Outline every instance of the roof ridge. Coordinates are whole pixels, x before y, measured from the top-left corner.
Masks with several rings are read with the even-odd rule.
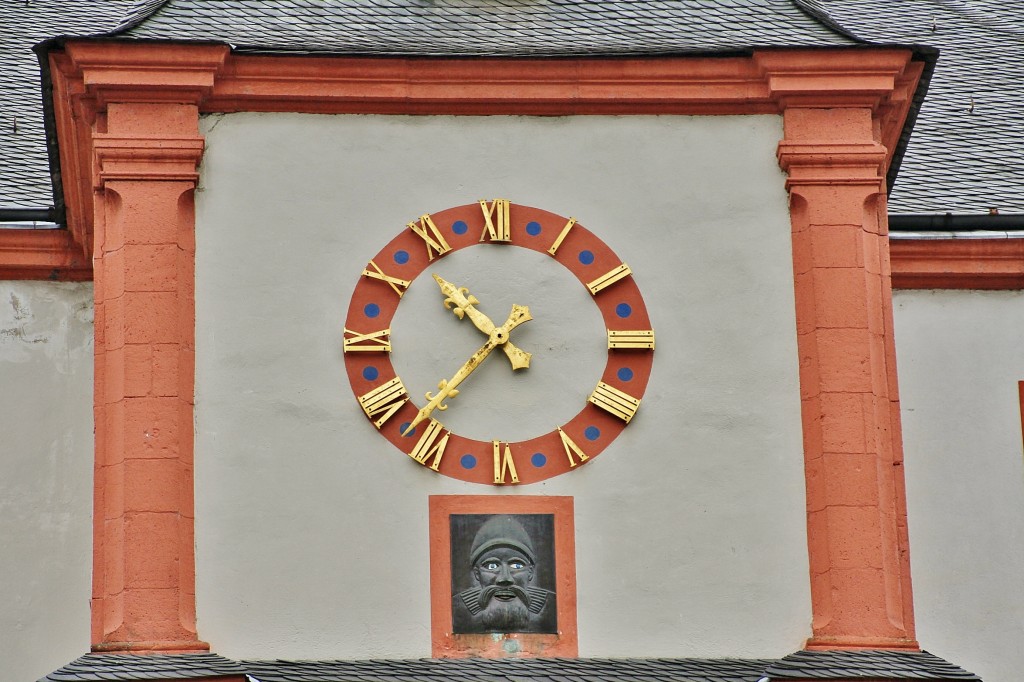
[[[843,37],[862,43],[868,43],[872,42],[861,37],[838,22],[825,8],[818,0],[791,0],[792,4],[798,9],[807,15]]]
[[[162,9],[171,0],[136,0],[135,6],[129,10],[118,25],[103,35],[109,36],[113,36],[129,30],[141,24],[147,20]]]

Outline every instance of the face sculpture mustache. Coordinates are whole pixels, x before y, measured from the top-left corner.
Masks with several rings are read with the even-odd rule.
[[[529,625],[531,614],[539,614],[545,607],[549,594],[548,590],[532,587],[522,587],[514,585],[492,585],[484,588],[472,587],[460,593],[459,598],[467,609],[485,630],[497,632],[512,632],[524,630]]]
[[[529,608],[530,596],[526,590],[516,585],[506,586],[496,586],[492,585],[482,589],[477,600],[480,611],[478,617],[484,628],[493,631],[503,632],[521,630],[529,624]]]
[[[497,598],[499,602],[508,603],[513,603],[517,598],[527,610],[530,605],[530,593],[524,588],[514,584],[505,586],[491,585],[481,589],[477,602],[480,609],[486,609],[491,600]]]

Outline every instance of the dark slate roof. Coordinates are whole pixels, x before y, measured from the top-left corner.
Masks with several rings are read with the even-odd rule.
[[[211,678],[244,675],[246,671],[239,663],[215,654],[199,653],[195,654],[142,655],[120,654],[87,654],[42,678],[37,682],[94,682],[134,680],[174,680]]]
[[[788,680],[824,680],[840,678],[849,679],[883,679],[961,681],[969,680],[980,681],[979,677],[927,652],[872,650],[830,650],[826,651],[801,651],[787,656],[767,667],[766,674],[772,682],[780,682]]]
[[[105,0],[101,2],[83,2],[79,0],[4,0],[0,5],[0,90],[3,94],[3,106],[0,110],[0,208],[39,208],[53,205],[53,198],[45,140],[39,63],[31,48],[35,43],[61,33],[87,34],[109,30],[114,27],[132,4],[132,0]]]
[[[758,682],[770,661],[726,659],[713,660],[695,659],[499,659],[464,658],[460,659],[424,659],[420,660],[295,662],[281,661],[242,662],[249,674],[260,682]]]
[[[1024,14],[1020,3],[1003,0],[915,0],[911,2],[885,2],[878,0],[813,0],[842,25],[854,27],[859,36],[875,41],[922,44],[940,47],[940,55],[889,200],[889,213],[926,213],[983,214],[993,207],[1001,213],[1024,214],[1024,98],[1020,87],[1024,79]]]
[[[771,46],[838,46],[858,44],[855,35],[873,42],[934,45],[943,51],[890,197],[890,213],[940,213],[981,214],[994,207],[1003,213],[1024,213],[1024,114],[1018,84],[1024,80],[1024,21],[1015,5],[1001,0],[919,0],[897,3],[874,0],[667,0],[646,2],[570,0],[338,0],[109,0],[100,3],[75,0],[0,1],[0,78],[6,102],[0,120],[0,208],[47,206],[53,204],[43,129],[38,64],[29,46],[56,35],[89,35],[114,30],[118,37],[226,41],[240,51],[469,56],[539,56],[726,53]]]
[[[41,208],[53,204],[42,112],[38,62],[30,47],[56,36],[114,35],[118,37],[228,42],[240,51],[376,55],[513,56],[642,55],[741,51],[760,46],[849,46],[858,41],[799,5],[806,0],[748,0],[724,3],[719,0],[665,0],[654,2],[564,0],[376,0],[122,0],[87,2],[81,0],[8,0],[0,3],[0,79],[6,104],[0,117],[0,208]]]
[[[38,682],[99,682],[113,680],[159,680],[248,675],[255,682],[781,682],[789,680],[870,679],[960,682],[981,679],[927,652],[881,651],[802,651],[779,660],[755,659],[484,659],[480,658],[342,661],[232,661],[213,654],[156,655],[87,654]]]
[[[793,0],[746,0],[737,3],[718,0],[661,0],[656,2],[572,0],[379,0],[338,0],[328,3],[315,0],[168,0],[143,3],[115,34],[121,37],[228,42],[240,51],[427,56],[509,56],[518,57],[639,55],[734,52],[769,46],[850,46],[859,41],[825,24]]]

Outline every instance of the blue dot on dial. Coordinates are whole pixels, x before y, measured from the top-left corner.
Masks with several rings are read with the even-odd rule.
[[[404,250],[399,250],[394,253],[393,260],[398,264],[405,264],[409,262],[410,257],[408,252]]]
[[[372,366],[368,366],[363,369],[362,374],[363,378],[369,381],[376,380],[379,376],[379,372],[377,368]]]
[[[630,368],[626,367],[621,367],[617,372],[617,376],[619,380],[626,382],[631,381],[634,376],[633,372]]]
[[[468,224],[460,219],[452,224],[452,232],[458,235],[464,235],[468,230]],[[475,466],[475,457],[473,460]]]
[[[547,457],[543,453],[537,452],[532,455],[530,460],[532,465],[537,468],[540,468],[546,465]]]
[[[594,426],[588,426],[584,431],[584,435],[587,439],[591,441],[595,441],[600,438],[601,434],[600,429]]]
[[[416,429],[414,429],[408,433],[406,433],[406,429],[410,426],[410,422],[405,422],[400,425],[399,431],[402,435],[406,437],[411,437],[416,435]]]
[[[532,221],[526,224],[526,232],[531,236],[537,236],[541,233],[542,229],[541,224],[535,221]]]
[[[593,263],[595,259],[594,254],[588,250],[584,250],[579,253],[578,258],[580,262],[584,265],[589,265]]]
[[[381,312],[380,307],[374,303],[370,303],[365,305],[363,310],[365,315],[370,318],[374,318],[378,316]]]
[[[471,454],[464,454],[460,459],[460,465],[465,469],[473,469],[477,464],[477,459]]]
[[[623,318],[628,318],[632,314],[632,310],[631,306],[627,303],[619,303],[616,307],[615,311],[618,317]]]

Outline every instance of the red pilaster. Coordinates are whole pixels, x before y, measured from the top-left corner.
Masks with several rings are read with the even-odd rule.
[[[69,125],[78,142],[77,158],[91,166],[93,259],[95,278],[95,422],[96,426],[92,643],[95,651],[196,651],[210,648],[196,635],[193,495],[194,296],[194,191],[204,144],[198,130],[198,104],[212,86],[213,72],[225,57],[226,48],[205,46],[175,50],[164,56],[158,47],[87,44],[72,45],[55,62],[64,78],[63,91],[76,93],[76,120]]]
[[[854,102],[844,107],[790,106],[784,113],[785,136],[778,149],[790,193],[807,497],[807,511],[813,619],[808,648],[868,647],[875,648],[916,648],[911,595],[896,374],[885,203],[886,148],[877,140],[876,108]]]

